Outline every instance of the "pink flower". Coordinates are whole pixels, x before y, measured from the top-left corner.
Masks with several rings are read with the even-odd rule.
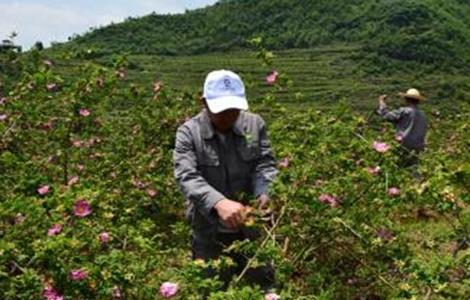
[[[122,294],[121,290],[118,286],[114,286],[112,291],[112,295],[114,299],[120,299],[122,298]]]
[[[70,272],[70,276],[73,281],[81,281],[87,278],[87,274],[88,275],[86,271],[82,269],[75,269],[77,270],[73,270]]]
[[[375,166],[377,167],[369,167],[366,169],[369,174],[374,175],[378,175],[380,173],[381,169],[379,166]]]
[[[78,147],[76,148],[80,148],[83,144],[84,143],[80,140],[73,140],[72,142],[73,146]]]
[[[266,78],[266,83],[269,85],[274,85],[277,80],[279,73],[275,70],[271,72]]]
[[[86,117],[90,115],[91,114],[89,110],[84,108],[81,108],[79,111],[79,115],[82,115],[80,116]]]
[[[144,189],[147,185],[147,184],[137,179],[133,179],[132,183],[134,187],[141,189]]]
[[[382,228],[378,230],[377,229],[376,235],[380,238],[385,241],[389,241],[393,239],[393,234],[389,231],[383,228]]]
[[[50,121],[41,124],[41,127],[42,129],[47,131],[52,129],[53,127],[53,120],[48,120]]]
[[[55,224],[50,228],[48,230],[48,236],[54,236],[59,234],[62,230],[62,225],[60,224]]]
[[[96,83],[99,87],[103,87],[104,85],[104,80],[100,77],[99,76],[96,80]]]
[[[404,134],[401,132],[399,132],[395,134],[395,140],[399,142],[402,142],[404,137]]]
[[[15,224],[18,225],[23,223],[26,218],[23,214],[19,213],[15,216]]]
[[[170,298],[176,295],[178,291],[178,283],[166,282],[162,284],[160,288],[160,294],[165,298]]]
[[[289,157],[286,157],[282,159],[278,164],[279,167],[282,168],[287,168],[289,165]]]
[[[328,194],[323,194],[318,198],[319,200],[319,201],[325,204],[327,204],[334,208],[340,206],[340,202],[339,201],[335,196]]]
[[[42,196],[46,195],[50,190],[50,187],[48,185],[44,185],[37,189],[38,194]]]
[[[80,217],[84,217],[88,216],[92,212],[90,204],[84,199],[80,199],[76,201],[74,205],[74,212],[75,216]]]
[[[154,82],[153,85],[153,91],[154,93],[158,93],[161,90],[162,86],[161,82],[157,81],[159,82]]]
[[[380,153],[384,153],[388,151],[390,148],[390,146],[386,143],[375,141],[373,143],[373,147],[376,151]]]
[[[81,164],[77,164],[76,166],[77,170],[81,172],[82,171],[85,169],[85,166]]]
[[[51,91],[55,91],[57,89],[57,85],[54,83],[48,83],[46,86],[47,90],[51,92]]]
[[[6,97],[2,97],[1,99],[0,97],[0,105],[4,105],[7,101],[7,98]]]
[[[44,288],[43,293],[43,298],[46,300],[63,300],[63,296],[59,295],[55,289],[51,286],[50,285],[46,285]]]
[[[265,295],[265,300],[280,300],[281,298],[280,296],[275,293],[269,293]]]
[[[72,186],[78,183],[79,182],[79,178],[78,176],[74,176],[68,181],[68,185],[71,186]]]
[[[155,189],[152,189],[150,188],[146,190],[147,195],[152,198],[156,197],[158,193]]]
[[[109,242],[110,238],[110,236],[108,232],[103,232],[99,234],[99,238],[101,243],[105,244]]]
[[[126,77],[124,76],[126,76],[124,71],[123,70],[120,70],[116,71],[116,74],[117,78],[122,79]]]
[[[43,63],[48,66],[51,67],[53,66],[53,62],[50,60],[44,60]]]
[[[400,191],[399,189],[395,187],[391,187],[390,189],[389,187],[388,194],[388,195],[392,197],[396,197],[400,195]]]
[[[0,114],[0,121],[5,121],[8,117],[8,115],[6,114]]]

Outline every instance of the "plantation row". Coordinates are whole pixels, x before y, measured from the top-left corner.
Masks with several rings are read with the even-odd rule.
[[[134,81],[126,60],[116,62],[114,68],[88,64],[78,65],[79,71],[62,75],[65,69],[61,62],[40,59],[3,93],[0,102],[0,290],[4,299],[201,299],[205,290],[212,291],[210,299],[262,299],[260,288],[247,285],[243,280],[234,280],[227,291],[220,290],[221,282],[202,277],[206,263],[190,260],[189,229],[184,218],[183,199],[173,179],[172,151],[177,127],[200,110],[197,89],[179,90],[180,85],[171,82]],[[267,119],[270,137],[279,163],[280,174],[273,187],[273,218],[270,225],[255,216],[250,225],[260,228],[264,238],[255,243],[239,243],[233,248],[251,259],[252,264],[271,262],[275,265],[281,299],[462,299],[470,293],[469,277],[470,257],[467,245],[470,220],[468,211],[470,178],[468,126],[470,107],[466,102],[455,103],[449,110],[431,104],[426,108],[431,126],[428,147],[422,158],[421,171],[425,180],[417,182],[408,170],[397,167],[400,150],[391,125],[383,124],[370,113],[354,111],[346,100],[326,108],[309,100],[305,110],[294,109],[285,103],[277,91],[284,88],[295,94],[296,80],[292,86],[283,80],[284,72],[279,70],[279,81],[261,90],[251,109]],[[267,86],[265,75],[272,70],[271,66],[249,78],[254,86]],[[210,263],[216,268],[225,268],[231,261],[223,259]]]

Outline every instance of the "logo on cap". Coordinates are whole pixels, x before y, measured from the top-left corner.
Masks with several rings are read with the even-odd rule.
[[[233,88],[232,83],[230,79],[226,78],[225,78],[223,82],[224,84],[224,85],[223,89],[226,90],[234,90],[234,86]]]

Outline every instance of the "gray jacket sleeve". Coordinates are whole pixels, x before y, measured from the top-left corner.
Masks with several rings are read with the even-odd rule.
[[[178,129],[176,137],[175,149],[173,154],[174,164],[174,175],[179,186],[185,198],[193,203],[196,208],[208,219],[213,212],[214,205],[226,197],[208,184],[197,167],[197,158],[190,129],[183,125]]]
[[[258,121],[260,125],[259,138],[260,155],[256,162],[255,171],[252,178],[252,184],[254,188],[254,192],[255,198],[263,194],[268,194],[268,189],[270,184],[274,179],[278,172],[276,168],[276,161],[274,157],[270,142],[268,138],[265,123],[259,116]]]
[[[389,110],[387,106],[379,106],[376,113],[386,120],[394,123],[398,122],[402,117],[403,111],[401,108],[394,110]]]

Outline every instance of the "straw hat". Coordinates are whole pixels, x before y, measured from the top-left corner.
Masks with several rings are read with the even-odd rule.
[[[399,97],[400,96],[404,98],[414,99],[420,101],[426,100],[425,99],[425,97],[421,95],[419,91],[417,89],[411,88],[405,93],[399,93]]]

